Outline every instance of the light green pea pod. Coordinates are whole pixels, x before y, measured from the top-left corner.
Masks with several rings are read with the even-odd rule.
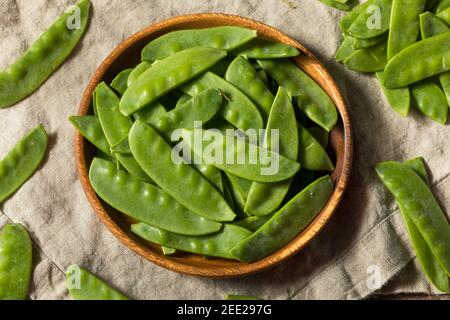
[[[225,173],[228,177],[233,188],[234,189],[239,193],[241,199],[244,200],[244,204],[248,196],[250,189],[251,189],[252,181],[247,180],[234,175],[229,173]]]
[[[430,12],[427,12],[420,15],[420,29],[422,38],[424,39],[440,34],[445,33],[450,31],[450,29],[448,25],[443,21]]]
[[[251,231],[245,229],[241,227],[227,224],[224,224],[222,229],[218,232],[213,234],[202,236],[191,237],[169,232],[143,223],[131,225],[131,231],[144,239],[152,242],[187,252],[205,255],[207,256],[233,259],[233,257],[230,253],[230,249],[243,240],[251,235]]]
[[[366,12],[369,7],[370,6],[375,5],[377,4],[377,0],[369,0],[367,1],[362,3],[355,7],[340,20],[339,25],[341,29],[342,32],[348,34],[348,30],[356,19],[363,13]]]
[[[386,88],[383,84],[385,82],[384,77],[384,72],[376,72],[376,75],[379,82],[381,88],[387,100],[390,105],[396,112],[405,117],[409,114],[411,103],[411,97],[409,87],[398,88],[394,89],[390,89]]]
[[[99,120],[97,116],[87,115],[89,116],[71,116],[69,119],[73,126],[90,142],[101,151],[109,156],[112,156],[109,144],[105,136]]]
[[[328,147],[329,141],[330,133],[324,129],[320,127],[309,127],[311,128],[307,128],[307,131],[319,142],[321,146],[325,149]]]
[[[447,120],[448,110],[448,106],[447,102],[446,97],[439,85],[433,81],[428,79],[421,82],[411,85],[411,94],[416,107],[426,116],[435,121],[442,124],[445,124]]]
[[[127,83],[129,77],[133,70],[134,69],[130,68],[122,71],[114,78],[110,85],[114,90],[116,90],[121,96],[125,92],[128,86]]]
[[[163,105],[158,101],[144,108],[139,110],[133,114],[133,116],[136,120],[140,120],[149,124],[154,123],[160,119],[163,116],[167,114],[167,111]]]
[[[0,108],[8,107],[18,102],[37,90],[66,59],[73,50],[81,38],[85,31],[89,16],[90,2],[87,0],[80,0],[73,9],[68,10],[53,23],[31,46],[21,57],[8,67],[0,72]],[[77,23],[74,22],[74,13],[79,13],[78,17]]]
[[[0,203],[1,203],[19,189],[33,174],[36,171],[43,159],[47,148],[48,139],[44,126],[40,125],[18,141],[17,143],[0,162]]]
[[[245,300],[249,301],[254,300],[263,300],[263,299],[256,297],[252,296],[236,295],[232,295],[230,294],[225,297],[225,300]]]
[[[161,250],[162,249],[164,255],[166,256],[170,255],[174,255],[177,251],[176,249],[168,248],[170,247],[161,246]]]
[[[179,98],[175,107],[175,108],[184,104],[190,100],[191,98],[192,100],[192,96],[189,96],[191,95],[184,93],[186,94],[184,94]],[[225,71],[226,73],[226,70]]]
[[[265,257],[282,248],[298,235],[316,216],[327,203],[335,185],[329,176],[324,176],[311,184],[293,198],[277,212],[257,231],[231,249],[231,255],[235,258],[242,262],[251,262]]]
[[[334,171],[334,166],[332,162],[327,153],[320,143],[310,134],[308,130],[303,127],[298,121],[297,123],[298,133],[299,139],[298,158],[301,165],[303,169],[315,171]]]
[[[127,136],[123,138],[121,142],[120,142],[115,146],[110,148],[112,153],[115,154],[119,153],[124,154],[131,154],[131,149],[130,151],[128,140],[128,136]]]
[[[247,59],[266,59],[285,58],[294,57],[299,55],[299,51],[294,47],[281,43],[275,43],[269,40],[262,38],[256,38],[235,50],[231,52],[231,55],[244,57]]]
[[[345,66],[353,71],[362,72],[374,72],[381,71],[385,68],[387,61],[387,43],[388,42],[384,41],[372,47],[356,50],[353,54],[344,61]]]
[[[112,288],[103,281],[87,271],[76,265],[71,265],[66,272],[66,286],[69,292],[70,296],[73,300],[129,300],[128,298],[116,290]]]
[[[227,187],[230,193],[234,206],[234,211],[236,214],[238,218],[243,218],[248,216],[244,211],[245,204],[245,200],[241,192],[238,191],[237,184],[233,184],[233,183],[230,178],[230,176],[232,176],[236,178],[239,178],[228,173],[225,173],[223,177],[224,181],[224,185],[227,185]]]
[[[350,0],[346,1],[338,0],[318,0],[321,2],[331,7],[344,11],[350,11],[360,2],[357,0]]]
[[[350,36],[344,35],[342,42],[337,50],[335,55],[335,59],[339,62],[342,62],[349,58],[355,51],[354,46],[353,48],[354,39],[356,39]]]
[[[0,234],[0,300],[23,300],[27,298],[32,269],[32,244],[30,238],[26,229],[21,224],[9,224],[5,226]]]
[[[437,17],[444,21],[447,25],[450,25],[450,8],[448,8],[444,10],[438,13],[437,12]]]
[[[150,183],[154,183],[154,182],[145,172],[135,159],[132,154],[120,153],[116,153],[115,156],[118,161],[118,165],[119,164],[129,173],[135,177],[143,181]]]
[[[260,69],[261,70],[257,70],[257,73],[259,77],[264,83],[267,86],[269,86],[269,79],[266,72],[264,70]]]
[[[435,13],[437,13],[437,14],[447,9],[448,8],[450,8],[450,0],[444,0],[440,1],[438,5],[437,5],[435,9]]]
[[[347,32],[350,35],[357,38],[366,39],[372,38],[380,35],[384,33],[389,30],[392,5],[392,0],[376,0],[364,10],[361,12],[348,29]]]
[[[253,216],[244,218],[234,223],[233,224],[244,228],[253,232],[255,232],[259,229],[269,220],[271,216],[270,215],[268,216]]]
[[[380,35],[372,38],[366,39],[353,38],[352,37],[353,41],[352,45],[355,50],[360,49],[372,47],[386,40],[388,36],[388,32],[385,33]]]
[[[152,64],[152,63],[147,61],[143,61],[137,65],[132,71],[129,76],[127,80],[127,88],[131,86],[144,72],[151,68]]]
[[[120,111],[125,115],[129,115],[146,106],[152,103],[169,92],[204,72],[227,55],[226,51],[210,48],[197,47],[181,51],[152,65],[152,67],[143,73],[125,92],[120,101]]]
[[[210,165],[208,165],[204,163],[199,163],[201,164],[194,164],[195,167],[202,175],[205,178],[219,191],[223,194],[224,192],[224,186],[222,176],[220,170]]]

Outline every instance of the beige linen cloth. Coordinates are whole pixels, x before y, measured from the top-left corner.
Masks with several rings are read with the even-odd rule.
[[[346,69],[332,58],[340,40],[338,22],[343,13],[314,0],[133,0],[93,0],[91,22],[84,38],[73,54],[37,92],[13,107],[0,111],[0,155],[4,155],[20,137],[39,123],[43,123],[50,136],[48,156],[38,172],[12,197],[0,207],[0,228],[8,222],[20,222],[30,230],[34,245],[34,274],[30,295],[31,299],[68,299],[64,281],[64,271],[70,264],[81,264],[132,298],[139,299],[221,299],[228,293],[252,295],[275,299],[357,299],[381,292],[433,292],[420,272],[397,207],[374,173],[373,166],[383,160],[404,160],[421,154],[425,157],[431,171],[433,190],[444,208],[450,208],[450,127],[434,123],[414,111],[406,120],[394,113],[386,103],[374,77],[355,73]],[[202,12],[221,12],[246,16],[279,28],[308,47],[328,68],[346,97],[353,123],[355,140],[355,156],[351,183],[340,209],[320,235],[303,251],[278,267],[250,277],[227,280],[218,280],[182,275],[161,268],[134,254],[113,237],[96,216],[87,201],[76,173],[73,150],[73,129],[67,118],[76,113],[82,92],[90,76],[109,52],[128,36],[154,22],[177,15]],[[47,26],[74,0],[0,0],[0,70],[18,57]]]

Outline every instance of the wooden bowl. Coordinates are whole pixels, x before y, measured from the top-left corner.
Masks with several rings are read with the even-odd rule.
[[[256,29],[260,36],[291,45],[299,49],[302,54],[292,60],[323,88],[329,95],[337,107],[340,115],[340,120],[336,128],[332,130],[330,141],[331,148],[336,156],[336,168],[332,175],[335,185],[334,191],[326,206],[309,225],[293,240],[286,246],[267,257],[252,263],[245,263],[222,259],[216,259],[208,260],[199,255],[187,254],[171,256],[164,256],[159,246],[147,242],[130,233],[130,225],[134,222],[105,204],[95,193],[88,179],[88,169],[94,155],[94,148],[77,132],[75,136],[75,151],[78,174],[88,199],[98,216],[112,233],[124,244],[132,250],[146,259],[165,268],[178,272],[193,275],[219,278],[236,277],[252,274],[274,266],[297,253],[311,241],[325,225],[337,208],[349,181],[353,152],[352,135],[350,121],[345,102],[335,82],[325,68],[313,55],[309,50],[277,29],[256,21],[238,16],[206,13],[174,17],[152,25],[133,35],[118,46],[102,63],[91,78],[84,92],[78,112],[79,116],[91,113],[91,100],[92,94],[98,83],[105,80],[108,84],[117,73],[126,68],[135,66],[140,60],[140,52],[149,41],[174,30],[233,25]]]

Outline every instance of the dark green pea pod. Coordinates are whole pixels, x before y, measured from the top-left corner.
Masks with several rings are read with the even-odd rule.
[[[315,171],[334,171],[334,166],[329,156],[326,151],[318,141],[310,134],[308,130],[304,128],[301,124],[297,122],[298,133],[299,137],[298,159],[303,169]]]
[[[378,44],[373,47],[356,50],[353,54],[344,61],[345,66],[353,71],[362,72],[374,72],[381,71],[385,68],[387,61],[387,41],[382,41],[384,42]]]
[[[231,52],[231,54],[237,56],[239,55],[248,59],[268,59],[285,58],[294,57],[299,55],[299,51],[294,47],[286,44],[280,43],[275,43],[269,40],[262,38],[256,38],[235,50]]]
[[[269,220],[271,216],[269,215],[267,216],[253,216],[244,218],[238,221],[233,223],[233,224],[244,228],[253,232],[255,232],[260,228]]]
[[[0,73],[0,108],[8,107],[20,101],[38,89],[64,61],[73,50],[81,38],[85,30],[89,16],[90,2],[87,0],[82,0],[75,5],[76,9],[70,10],[56,20],[31,46],[20,58]],[[75,22],[79,18],[79,26]]]
[[[120,72],[113,80],[110,86],[115,90],[121,95],[125,92],[128,86],[127,83],[129,77],[133,70],[133,69],[129,68],[131,69],[126,69]]]
[[[376,75],[379,82],[381,88],[388,102],[393,109],[398,113],[404,117],[406,117],[409,113],[411,105],[411,97],[409,87],[398,88],[394,89],[388,89],[383,85],[384,81],[384,72],[376,72]]]
[[[307,131],[319,142],[321,146],[325,149],[327,148],[329,143],[330,133],[324,129],[320,127],[316,126],[317,127],[313,127],[307,128]]]
[[[389,30],[390,24],[391,13],[392,5],[392,0],[377,0],[360,13],[350,26],[346,32],[350,35],[357,38],[366,39],[372,38],[380,35],[384,33]]]

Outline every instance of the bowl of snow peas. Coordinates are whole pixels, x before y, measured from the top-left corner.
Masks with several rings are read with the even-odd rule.
[[[345,102],[331,76],[309,50],[280,31],[262,23],[239,16],[209,13],[174,17],[152,25],[133,35],[122,43],[105,59],[92,76],[84,92],[77,115],[69,118],[75,129],[75,151],[78,173],[88,200],[103,223],[122,243],[147,260],[173,271],[194,275],[221,278],[249,275],[276,265],[300,251],[320,232],[336,210],[349,181],[353,150],[351,126]]]

